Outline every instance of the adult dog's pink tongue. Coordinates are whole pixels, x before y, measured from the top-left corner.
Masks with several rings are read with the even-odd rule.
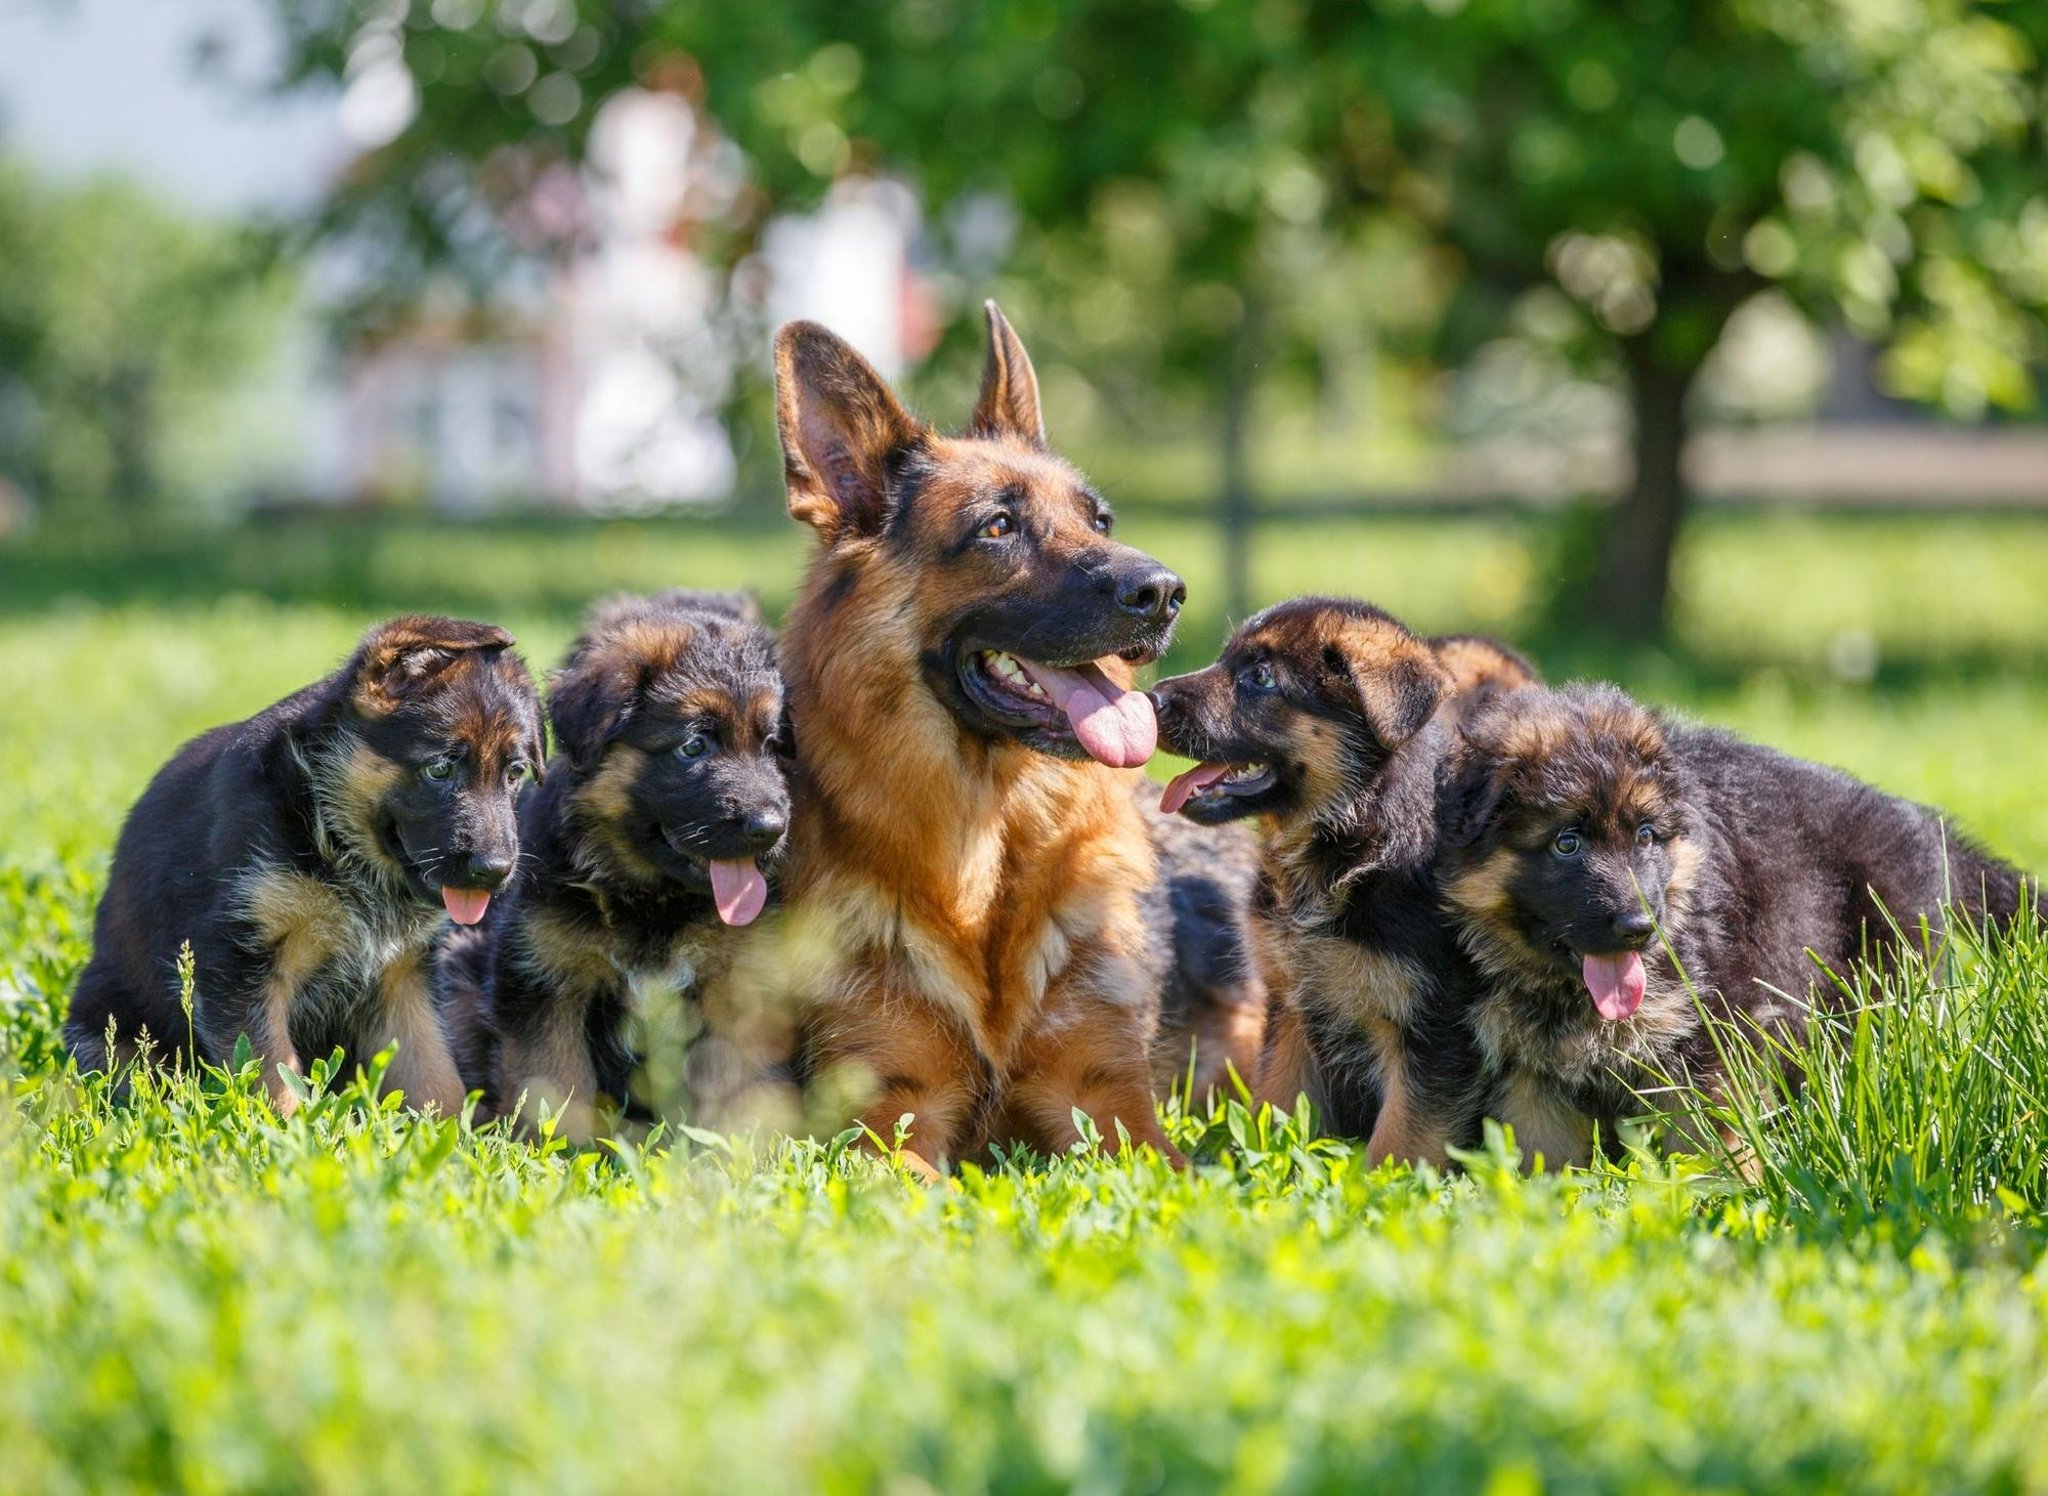
[[[1192,796],[1227,776],[1232,766],[1226,763],[1201,763],[1174,777],[1167,786],[1161,801],[1161,811],[1167,814],[1177,814]]]
[[[492,895],[487,890],[472,890],[444,887],[442,891],[444,904],[451,918],[458,924],[472,927],[484,918]]]
[[[1095,662],[1069,669],[1050,667],[1020,658],[1019,662],[1068,718],[1078,740],[1090,756],[1107,765],[1123,768],[1142,766],[1152,755],[1157,745],[1157,721],[1151,702],[1144,693],[1118,685]]]
[[[1583,959],[1582,972],[1584,981],[1600,1015],[1610,1021],[1618,1021],[1633,1015],[1640,1007],[1646,988],[1646,971],[1641,955],[1633,951],[1613,956],[1586,955]]]
[[[743,926],[752,922],[765,907],[769,891],[766,879],[752,859],[710,860],[708,865],[714,900],[720,919],[730,926]]]

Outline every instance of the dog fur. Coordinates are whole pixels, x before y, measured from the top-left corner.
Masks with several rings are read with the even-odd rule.
[[[482,927],[453,933],[440,954],[441,981],[466,1079],[485,1093],[485,1115],[516,1110],[529,1127],[546,1104],[561,1135],[583,1144],[624,1111],[645,1115],[685,1107],[694,1121],[732,1123],[741,1097],[789,1046],[788,1025],[765,1013],[705,1015],[699,1001],[707,976],[721,966],[742,929],[722,923],[709,878],[710,859],[750,862],[771,878],[782,859],[789,816],[783,698],[773,636],[745,596],[680,591],[614,599],[596,608],[550,683],[549,712],[557,745],[544,786],[521,805],[524,878]]]
[[[1092,1118],[1111,1149],[1127,1134],[1174,1157],[1153,1110],[1150,1067],[1159,1014],[1159,969],[1138,893],[1155,879],[1156,856],[1132,797],[1135,773],[1091,760],[1070,722],[1003,691],[994,672],[1010,667],[1086,671],[1125,708],[1132,668],[1164,650],[1185,589],[1159,562],[1111,539],[1109,509],[1081,475],[1047,447],[1031,361],[1008,323],[990,303],[987,369],[967,434],[946,437],[911,415],[857,352],[816,324],[786,325],[775,338],[778,410],[791,516],[816,530],[818,545],[783,633],[782,658],[799,755],[786,907],[774,941],[751,942],[730,979],[743,990],[786,989],[805,1006],[801,1070],[818,1117],[852,1115],[885,1142],[910,1115],[905,1162],[922,1171],[1011,1142],[1059,1152],[1079,1140],[1075,1109]]]
[[[489,625],[436,617],[404,617],[372,629],[340,670],[244,722],[216,729],[185,745],[155,778],[124,824],[96,922],[94,952],[75,993],[65,1036],[82,1069],[120,1068],[143,1050],[226,1063],[246,1034],[279,1110],[295,1111],[302,1059],[340,1048],[359,1061],[398,1040],[386,1081],[415,1104],[457,1112],[465,1095],[430,991],[429,944],[444,921],[442,889],[500,890],[516,870],[515,796],[542,756],[538,699],[509,634]],[[181,943],[190,941],[197,976],[188,1031],[176,969]]]
[[[1708,1012],[1771,1029],[1798,1023],[1859,960],[1881,960],[1897,946],[1892,921],[1912,939],[1941,933],[1945,905],[2008,922],[2017,907],[2021,875],[1969,842],[1937,812],[1886,794],[1843,773],[1659,715],[1609,686],[1579,686],[1556,692],[1526,691],[1484,705],[1463,725],[1456,766],[1446,783],[1442,888],[1463,944],[1484,975],[1480,997],[1467,1010],[1493,1112],[1514,1125],[1525,1156],[1541,1152],[1553,1164],[1586,1161],[1622,1118],[1643,1111],[1639,1091],[1668,1082],[1718,1085],[1716,1056],[1685,979]],[[1633,951],[1647,967],[1639,1008],[1619,1020],[1600,1017],[1581,969],[1583,958],[1623,959]]]
[[[1255,904],[1256,943],[1271,1001],[1257,1096],[1285,1108],[1306,1089],[1333,1131],[1367,1138],[1369,1157],[1445,1162],[1451,1148],[1474,1142],[1479,1117],[1471,1102],[1470,1046],[1455,1015],[1475,976],[1438,906],[1436,796],[1458,716],[1475,697],[1519,690],[1535,677],[1527,662],[1501,644],[1470,636],[1425,640],[1379,609],[1349,600],[1313,597],[1274,606],[1241,626],[1209,669],[1164,682],[1153,693],[1168,746],[1211,767],[1181,813],[1211,823],[1256,816],[1268,826]]]

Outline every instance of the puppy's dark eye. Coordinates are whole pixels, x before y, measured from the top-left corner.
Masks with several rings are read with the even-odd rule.
[[[711,750],[712,744],[711,736],[701,731],[693,733],[677,746],[675,751],[678,756],[687,760],[694,760],[702,757]]]
[[[1107,511],[1097,512],[1093,519],[1093,527],[1098,534],[1109,535],[1113,528],[1113,517]]]
[[[1582,838],[1579,832],[1568,829],[1557,834],[1552,843],[1552,850],[1557,856],[1569,858],[1578,855],[1582,849]]]
[[[1013,517],[1006,513],[997,515],[983,524],[977,532],[977,537],[985,539],[997,539],[1006,537],[1012,534],[1015,528]]]
[[[1639,848],[1647,849],[1655,845],[1658,839],[1654,826],[1646,822],[1639,826],[1636,835],[1636,843]]]
[[[445,782],[454,775],[455,765],[452,759],[443,758],[432,761],[422,766],[421,773],[426,779],[436,782]]]
[[[530,765],[522,761],[511,764],[506,771],[506,784],[515,790],[523,786],[530,777],[532,770]]]
[[[1271,691],[1277,689],[1277,677],[1270,662],[1260,661],[1245,669],[1242,678],[1251,688],[1260,691]]]

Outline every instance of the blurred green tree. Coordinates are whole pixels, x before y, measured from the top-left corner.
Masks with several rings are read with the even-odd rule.
[[[0,161],[0,397],[0,477],[20,487],[46,515],[64,520],[133,517],[168,497],[168,454],[179,444],[181,423],[206,420],[212,399],[241,377],[275,332],[283,304],[282,287],[259,243],[238,229],[189,223],[133,184],[108,179],[69,189],[39,182],[24,169]]]
[[[1687,491],[1681,461],[1694,381],[1734,308],[1768,285],[1890,347],[1899,387],[1965,409],[2029,403],[2043,293],[2039,82],[2026,34],[1975,0],[760,0],[747,4],[562,0],[275,0],[288,30],[288,83],[349,81],[400,68],[417,109],[387,145],[367,155],[322,222],[384,247],[383,297],[455,263],[490,272],[511,245],[537,242],[521,200],[551,172],[581,159],[596,111],[625,87],[674,88],[700,104],[744,154],[743,180],[702,223],[700,241],[729,264],[741,261],[769,214],[808,205],[845,175],[894,170],[915,182],[943,233],[963,204],[1005,202],[1017,223],[1005,276],[1033,305],[1032,326],[1059,317],[1073,346],[1113,354],[1148,377],[1214,392],[1233,611],[1245,604],[1244,541],[1252,513],[1247,443],[1254,372],[1349,317],[1436,328],[1450,358],[1500,330],[1520,297],[1550,287],[1577,309],[1573,350],[1628,393],[1635,475],[1573,600],[1608,627],[1635,634],[1659,629]],[[1445,316],[1433,274],[1394,290],[1370,283],[1370,243],[1418,235],[1461,290]]]

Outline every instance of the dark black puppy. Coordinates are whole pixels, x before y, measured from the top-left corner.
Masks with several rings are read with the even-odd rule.
[[[1515,1127],[1524,1152],[1557,1163],[1587,1161],[1597,1125],[1610,1140],[1617,1119],[1644,1110],[1634,1092],[1665,1077],[1712,1087],[1716,1054],[1671,953],[1709,1011],[1770,1026],[1800,1022],[1821,969],[1844,975],[1860,958],[1882,959],[1900,930],[1940,929],[1945,905],[2008,922],[2017,906],[2020,875],[1972,845],[1933,811],[1885,794],[1842,773],[1659,716],[1611,687],[1576,687],[1557,692],[1521,692],[1472,714],[1445,795],[1444,898],[1486,983],[1469,1015],[1495,1092],[1488,1107]]]
[[[197,964],[191,1039],[205,1060],[224,1062],[246,1033],[280,1111],[297,1107],[282,1073],[338,1046],[361,1059],[396,1039],[400,1043],[386,1081],[417,1104],[458,1110],[464,1093],[432,1000],[427,953],[444,913],[473,924],[512,875],[519,852],[514,798],[542,757],[538,699],[508,633],[488,625],[434,617],[405,617],[373,629],[341,670],[252,718],[189,742],[156,777],[125,823],[95,927],[95,951],[76,991],[65,1035],[83,1068],[126,1063],[145,1034],[159,1055],[188,1048],[176,967],[181,942],[189,941]]]
[[[1459,678],[1505,687],[1492,667],[1527,671],[1517,655],[1488,641],[1455,640],[1465,667],[1454,677],[1435,642],[1420,638],[1380,610],[1352,601],[1308,597],[1271,608],[1240,628],[1208,670],[1164,682],[1153,692],[1163,739],[1173,750],[1204,761],[1174,781],[1163,805],[1206,824],[1256,814],[1270,824],[1254,906],[1256,942],[1272,1004],[1257,1095],[1284,1107],[1307,1088],[1334,1131],[1369,1137],[1369,1155],[1444,1162],[1450,1147],[1475,1142],[1479,1118],[1471,1077],[1476,1059],[1458,1009],[1476,976],[1441,912],[1435,882],[1438,774],[1455,739]]]
[[[526,875],[480,932],[461,932],[443,951],[440,974],[469,1081],[485,1090],[487,1106],[509,1111],[525,1099],[529,1123],[542,1101],[563,1112],[560,1131],[579,1142],[596,1135],[602,1111],[629,1103],[636,1070],[651,1057],[633,1046],[632,1020],[658,1022],[675,1015],[652,1009],[656,991],[693,997],[730,948],[727,936],[762,913],[784,845],[790,807],[784,765],[783,695],[772,636],[747,598],[676,591],[600,605],[551,682],[549,709],[558,747],[545,783],[521,809]],[[765,1015],[721,1014],[688,1053],[689,1073],[655,1089],[726,1090],[745,1081],[756,1056],[779,1041],[759,1029]]]
[[[1160,1024],[1154,1047],[1154,1086],[1160,1093],[1188,1085],[1194,1100],[1229,1091],[1233,1074],[1250,1085],[1258,1079],[1270,1002],[1256,951],[1251,912],[1261,863],[1258,841],[1246,825],[1200,825],[1160,810],[1160,786],[1144,779],[1132,787],[1157,860],[1156,876],[1139,889],[1139,903],[1148,940],[1147,964],[1159,974]]]

